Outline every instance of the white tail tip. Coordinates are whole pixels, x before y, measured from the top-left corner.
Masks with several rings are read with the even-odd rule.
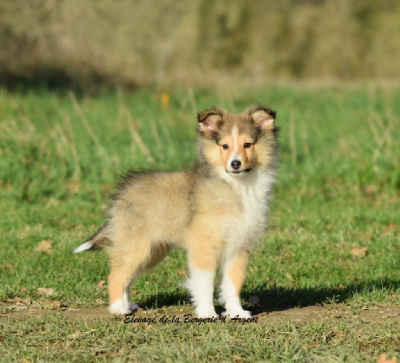
[[[79,253],[85,251],[90,250],[92,246],[92,243],[90,242],[86,242],[82,244],[75,249],[74,249],[73,253]]]

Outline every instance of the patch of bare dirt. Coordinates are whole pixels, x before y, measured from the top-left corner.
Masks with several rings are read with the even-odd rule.
[[[333,305],[323,306],[311,306],[299,308],[291,308],[283,310],[277,310],[265,312],[258,314],[259,318],[259,321],[277,321],[288,320],[302,322],[310,320],[338,319],[356,317],[372,320],[381,319],[400,319],[400,306],[379,305],[369,306],[355,307],[338,304]]]
[[[373,320],[400,320],[400,306],[380,305],[372,305],[358,306],[339,304],[333,304],[333,305],[301,307],[297,308],[290,308],[279,310],[269,310],[253,314],[253,316],[258,318],[257,322],[279,322],[286,321],[305,322],[313,320],[324,320],[348,318],[355,318]],[[61,313],[67,319],[81,319],[87,321],[99,319],[114,320],[119,318],[109,314],[106,307],[100,307],[88,308],[63,306],[60,302],[49,301],[33,302],[21,299],[21,301],[0,302],[0,321],[6,321],[10,319],[25,319],[29,317],[41,317]],[[178,317],[182,317],[187,314],[194,314],[190,306],[184,306],[182,307],[168,307],[160,309],[148,310],[139,309],[135,314],[136,317],[159,318],[163,316],[171,318],[174,316]]]

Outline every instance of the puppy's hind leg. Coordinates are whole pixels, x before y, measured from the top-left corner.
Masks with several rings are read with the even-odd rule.
[[[147,242],[135,245],[134,250],[128,249],[126,247],[122,248],[112,247],[109,252],[111,260],[111,273],[109,277],[109,292],[110,306],[109,311],[114,314],[125,315],[138,309],[139,305],[131,302],[129,296],[130,290],[130,286],[140,273],[154,266],[163,259],[169,250],[169,246],[163,244],[155,246],[152,246]]]
[[[140,307],[136,304],[130,302],[129,297],[130,286],[138,275],[139,267],[141,263],[137,257],[138,256],[131,255],[132,261],[125,259],[128,256],[118,257],[111,257],[111,272],[108,279],[109,298],[110,304],[109,311],[114,314],[126,315]]]
[[[138,305],[130,301],[129,297],[130,287],[133,282],[138,276],[141,270],[142,265],[149,259],[150,251],[150,245],[146,249],[143,243],[136,245],[130,241],[125,244],[119,243],[118,246],[114,246],[109,249],[111,272],[109,278],[109,298],[110,304],[109,311],[114,314],[124,315],[129,313],[138,309]]]

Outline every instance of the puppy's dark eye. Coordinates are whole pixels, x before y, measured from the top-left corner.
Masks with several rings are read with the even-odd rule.
[[[225,150],[227,150],[229,148],[228,144],[224,144],[223,146],[222,144],[222,148]]]
[[[246,142],[245,144],[244,142],[244,148],[250,148],[251,144],[251,143]]]

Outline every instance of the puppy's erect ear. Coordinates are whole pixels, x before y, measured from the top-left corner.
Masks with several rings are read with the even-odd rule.
[[[273,131],[276,129],[275,124],[275,120],[276,112],[266,107],[262,106],[257,106],[257,107],[250,109],[249,112],[250,117],[252,118],[254,122],[256,127],[257,127],[262,131]]]
[[[212,108],[212,109],[200,112],[198,115],[198,131],[203,135],[207,137],[215,139],[217,136],[220,127],[222,123],[223,110],[216,108]]]

